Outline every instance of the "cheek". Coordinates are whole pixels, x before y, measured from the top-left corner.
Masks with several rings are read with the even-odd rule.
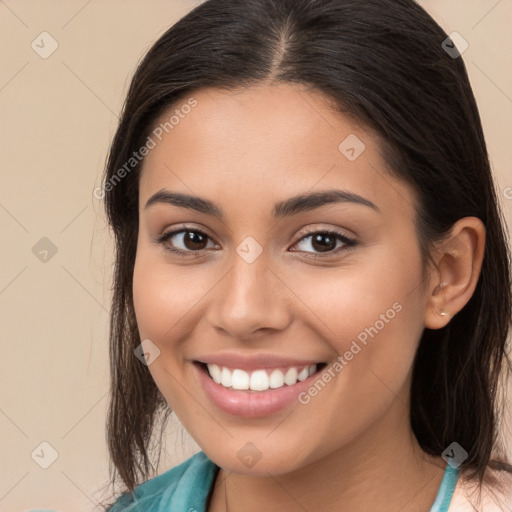
[[[420,275],[419,261],[402,262],[394,268],[382,260],[372,265],[364,265],[364,272],[357,270],[358,265],[344,269],[334,269],[315,277],[309,276],[297,293],[308,307],[310,317],[308,328],[317,334],[320,343],[328,343],[338,355],[329,366],[331,370],[325,380],[326,384],[314,383],[303,400],[304,410],[321,410],[325,419],[323,436],[334,444],[354,438],[360,431],[383,415],[406,385],[423,328],[422,299],[419,289],[412,291],[411,283]],[[316,415],[304,416],[303,422],[310,428],[318,430]],[[331,443],[327,443],[323,448],[328,451]]]
[[[184,269],[175,266],[167,265],[162,261],[162,257],[152,257],[141,250],[137,255],[134,269],[133,284],[133,298],[137,322],[141,339],[147,338],[158,340],[162,343],[176,338],[176,333],[180,332],[180,338],[184,335],[181,331],[188,324],[187,319],[197,305],[211,287],[205,279],[197,279],[193,276],[195,271],[192,266]]]
[[[309,314],[309,328],[321,334],[324,339],[342,359],[336,373],[343,371],[345,382],[350,382],[351,393],[358,389],[364,396],[375,383],[382,392],[386,389],[379,377],[395,392],[400,389],[412,365],[417,346],[423,330],[423,298],[421,292],[421,256],[410,251],[407,258],[384,248],[369,261],[358,261],[344,268],[329,269],[324,272],[311,272],[307,278],[297,281],[296,292],[313,315]]]
[[[148,367],[154,381],[171,408],[177,412],[193,408],[193,404],[188,404],[188,396],[180,382],[183,362],[183,354],[180,348],[181,343],[191,336],[190,319],[193,309],[205,292],[197,287],[191,282],[189,273],[162,262],[162,258],[147,251],[144,247],[139,247],[134,267],[133,282],[133,298],[138,330],[141,340],[149,339],[159,349],[159,355]]]

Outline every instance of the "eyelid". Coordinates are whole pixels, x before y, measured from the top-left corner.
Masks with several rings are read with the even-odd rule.
[[[213,237],[209,234],[205,228],[201,227],[196,227],[188,225],[178,225],[160,235],[156,237],[154,241],[159,244],[164,244],[172,237],[181,233],[188,232],[195,232],[200,234],[206,237],[216,245],[219,245],[215,241]],[[192,254],[199,253],[203,250],[193,251],[185,251],[180,249],[176,249],[168,249],[174,252],[180,253],[182,254],[187,253]]]
[[[328,227],[313,227],[307,226],[302,230],[298,232],[296,243],[300,241],[307,236],[312,234],[321,233],[328,233],[340,236],[355,243],[357,241],[353,237],[348,235],[340,228]]]
[[[337,255],[341,252],[357,245],[359,243],[353,238],[348,236],[338,228],[333,228],[311,227],[307,226],[297,236],[291,248],[310,236],[318,233],[331,235],[335,236],[338,241],[340,238],[344,245],[334,250],[323,253],[318,253],[306,251],[296,251],[292,250],[292,252],[299,252],[318,257],[328,258]],[[218,245],[213,238],[204,228],[200,228],[188,225],[179,225],[166,232],[156,238],[154,242],[164,245],[168,239],[178,234],[185,232],[196,232],[206,237],[216,245]],[[178,249],[177,248],[165,247],[168,250],[174,253],[185,256],[190,255],[199,255],[208,249],[203,249],[195,251]]]
[[[347,235],[338,228],[309,227],[309,226],[297,235],[297,239],[294,243],[292,247],[313,235],[318,233],[330,235],[335,237],[337,241],[341,240],[343,246],[331,251],[325,252],[296,251],[294,250],[291,252],[297,252],[304,253],[314,258],[322,258],[327,259],[330,257],[336,257],[342,252],[344,252],[358,245],[358,241],[352,237]]]

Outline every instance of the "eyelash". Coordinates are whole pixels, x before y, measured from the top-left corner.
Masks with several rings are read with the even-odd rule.
[[[327,229],[323,230],[307,228],[302,235],[293,245],[295,245],[303,240],[308,238],[315,234],[321,234],[334,237],[345,245],[343,246],[325,253],[315,253],[307,251],[292,251],[295,252],[305,252],[315,258],[327,258],[344,250],[351,249],[357,245],[356,241],[347,237],[343,234],[337,231]],[[181,228],[164,234],[156,240],[157,243],[163,245],[165,249],[181,257],[187,257],[195,253],[198,253],[205,250],[205,249],[194,251],[189,250],[185,251],[166,244],[167,241],[175,235],[182,233],[193,232],[205,237],[211,240],[211,237],[206,233],[200,229],[194,228],[181,227]]]

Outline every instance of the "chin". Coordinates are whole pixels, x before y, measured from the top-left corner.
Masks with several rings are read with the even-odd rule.
[[[288,450],[276,449],[272,447],[266,447],[258,448],[255,443],[247,442],[236,442],[236,448],[232,451],[227,451],[225,446],[219,450],[204,450],[212,461],[226,471],[238,474],[256,477],[268,477],[269,474],[276,476],[290,473],[307,465],[311,462],[301,456],[299,457],[296,449],[290,447]],[[265,443],[260,443],[260,447]]]

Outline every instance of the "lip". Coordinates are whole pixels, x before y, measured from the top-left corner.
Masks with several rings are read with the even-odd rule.
[[[291,386],[286,385],[280,388],[263,391],[237,390],[230,389],[214,382],[203,365],[194,361],[193,365],[205,394],[212,403],[223,412],[236,416],[246,418],[253,418],[269,416],[295,404],[295,406],[299,406],[298,396],[309,388],[314,380],[318,379],[325,368],[313,374],[306,379]]]
[[[314,359],[304,360],[294,359],[287,357],[282,357],[271,354],[267,354],[243,355],[235,353],[214,353],[216,354],[207,355],[197,358],[196,361],[207,364],[215,364],[219,366],[223,366],[230,369],[241,369],[247,371],[254,371],[260,369],[272,369],[276,368],[303,367],[326,362],[326,360]]]

